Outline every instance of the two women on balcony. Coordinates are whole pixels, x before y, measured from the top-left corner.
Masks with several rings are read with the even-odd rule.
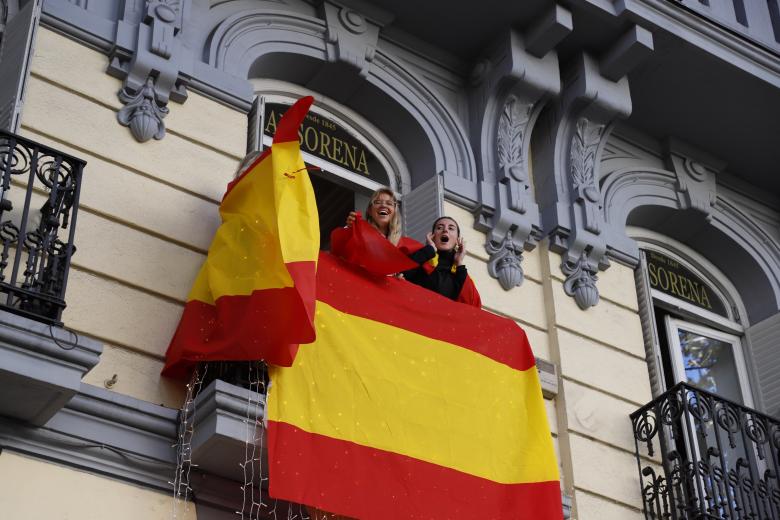
[[[366,209],[366,221],[386,239],[414,263],[416,267],[402,271],[398,276],[455,301],[481,307],[479,294],[464,265],[465,253],[465,244],[456,221],[450,217],[441,217],[434,222],[431,231],[427,234],[425,245],[402,235],[398,202],[393,191],[388,188],[381,188],[373,193]],[[335,255],[343,257],[348,255],[347,231],[341,228],[333,231],[330,244]],[[361,216],[354,211],[349,214],[346,223],[348,228],[352,227]]]

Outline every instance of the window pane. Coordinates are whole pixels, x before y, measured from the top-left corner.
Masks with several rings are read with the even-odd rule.
[[[685,370],[686,379],[689,384],[739,403],[743,402],[739,384],[739,379],[731,343],[715,339],[679,327],[678,331]]]

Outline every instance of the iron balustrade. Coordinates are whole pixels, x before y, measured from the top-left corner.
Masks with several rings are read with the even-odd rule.
[[[61,325],[61,315],[66,305],[65,294],[71,257],[75,251],[74,238],[82,174],[86,162],[17,135],[0,130],[0,170],[3,174],[0,189],[0,308],[46,323]]]
[[[780,489],[777,470],[780,466],[780,421],[741,405],[681,382],[631,415],[644,509],[646,519],[685,519],[780,520]]]

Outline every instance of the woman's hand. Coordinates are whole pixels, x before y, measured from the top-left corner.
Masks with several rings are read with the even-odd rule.
[[[351,227],[354,223],[356,219],[356,215],[357,215],[355,211],[351,211],[347,217],[346,220],[346,227]]]
[[[426,236],[426,244],[436,249],[435,244],[433,240],[434,235],[433,232],[429,232]]]
[[[463,260],[464,262],[466,248],[465,247],[465,242],[463,238],[459,237],[457,242],[456,251],[454,258],[455,265],[458,266],[463,265]]]

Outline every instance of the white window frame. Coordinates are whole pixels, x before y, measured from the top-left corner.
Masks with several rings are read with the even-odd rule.
[[[731,345],[740,390],[742,394],[742,405],[753,409],[752,393],[750,388],[747,368],[743,351],[741,337],[727,333],[703,325],[666,315],[665,320],[665,325],[669,346],[675,383],[687,381],[678,331],[681,328],[688,331],[718,340]]]

